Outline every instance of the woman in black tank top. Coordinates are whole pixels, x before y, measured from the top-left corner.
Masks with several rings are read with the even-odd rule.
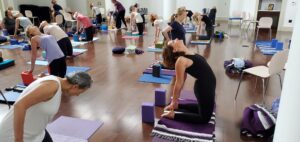
[[[215,97],[216,79],[214,74],[208,63],[206,61],[201,55],[190,52],[184,44],[182,40],[176,40],[170,41],[166,47],[163,52],[164,65],[170,67],[175,67],[176,73],[176,81],[174,87],[173,94],[173,98],[171,104],[166,107],[165,110],[168,110],[161,116],[176,120],[181,121],[193,123],[208,123],[212,115],[214,109],[215,101]],[[186,73],[187,73],[196,79],[194,86],[194,92],[197,99],[198,104],[192,104],[178,105],[178,99],[186,78]],[[185,110],[181,113],[175,113],[174,110]]]

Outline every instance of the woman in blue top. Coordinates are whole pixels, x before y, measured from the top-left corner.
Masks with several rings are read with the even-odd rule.
[[[164,65],[170,67],[175,67],[176,75],[176,79],[173,92],[173,98],[171,104],[164,109],[167,110],[162,116],[179,121],[194,123],[208,123],[212,115],[214,109],[215,99],[216,79],[214,74],[211,68],[204,58],[200,55],[189,51],[187,47],[184,45],[182,40],[177,40],[170,41],[164,49],[163,53]],[[194,84],[194,93],[197,100],[197,104],[178,104],[179,96],[184,84],[186,78],[186,74],[188,74],[195,78],[196,80]],[[173,111],[178,109],[179,110],[186,110],[177,114]]]
[[[31,42],[31,69],[27,72],[32,73],[33,71],[35,66],[35,62],[37,57],[37,53],[38,47],[41,47],[46,53],[46,58],[48,62],[48,67],[50,75],[54,75],[60,77],[64,77],[66,73],[66,65],[65,56],[61,49],[56,41],[55,37],[51,35],[42,34],[37,26],[28,26],[27,30],[26,28],[26,33]]]
[[[185,7],[180,7],[182,8],[178,8],[176,13],[175,16],[175,20],[168,26],[164,29],[162,33],[163,35],[166,39],[168,41],[176,39],[183,40],[184,44],[186,44],[185,33],[186,33],[184,28],[183,25],[182,25],[185,20],[187,16],[187,13]],[[171,37],[169,36],[168,32],[171,32]]]

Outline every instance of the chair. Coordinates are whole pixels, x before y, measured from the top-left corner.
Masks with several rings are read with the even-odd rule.
[[[273,19],[270,17],[261,17],[258,22],[257,30],[256,35],[256,40],[257,42],[258,34],[260,29],[269,29],[269,37],[271,41],[272,35],[272,31],[271,27],[273,23]]]
[[[56,15],[55,18],[56,24],[60,26],[60,27],[64,27],[63,20],[64,20],[62,15],[60,14]]]
[[[78,22],[77,21],[72,19],[72,18],[71,14],[66,12],[62,12],[63,15],[65,19],[66,23],[69,22],[71,23],[71,30],[74,26],[74,23]]]
[[[34,26],[35,22],[34,23],[35,19],[39,20],[37,16],[33,16],[32,11],[28,10],[25,10],[25,16],[31,19],[33,19],[33,24]]]
[[[240,28],[242,26],[243,16],[242,17],[242,12],[238,11],[234,11],[232,14],[232,16],[228,18],[228,25],[229,33],[231,33],[231,29],[232,21],[239,21],[240,23]]]
[[[268,79],[272,76],[277,74],[278,75],[281,83],[281,78],[279,74],[284,68],[286,61],[287,63],[288,54],[288,50],[284,50],[275,54],[272,58],[270,62],[269,67],[263,66],[258,66],[250,68],[243,70],[242,75],[241,73],[239,84],[236,92],[235,99],[236,101],[239,90],[241,82],[243,78],[244,73],[246,73],[262,78],[263,98],[263,105],[264,103],[264,98],[266,91],[266,89],[265,89],[268,85]],[[264,81],[267,79],[267,82]]]

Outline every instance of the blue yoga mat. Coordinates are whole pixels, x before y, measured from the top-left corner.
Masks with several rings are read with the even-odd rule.
[[[163,52],[163,49],[162,48],[158,48],[148,47],[147,50],[149,52]]]
[[[75,72],[86,72],[90,70],[90,68],[89,67],[85,67],[73,66],[67,66],[67,74]]]
[[[86,67],[72,66],[67,66],[67,69],[66,74],[77,72],[86,72],[90,70],[92,68]],[[45,71],[44,72],[44,73],[48,73],[48,70],[47,70]]]
[[[256,46],[261,47],[261,46],[266,47],[271,47],[272,43],[271,41],[256,41]]]
[[[48,61],[36,60],[35,64],[37,65],[46,66],[48,65]],[[31,64],[31,62],[27,62],[27,64]]]
[[[200,45],[209,45],[211,42],[211,40],[194,40],[189,42],[191,43],[189,44]]]
[[[151,75],[153,74],[144,74],[139,78],[139,82],[153,83],[164,84],[169,84],[171,81],[173,77],[171,76],[165,75],[161,75],[161,77],[157,78],[159,77],[155,77]]]
[[[6,99],[9,103],[13,103],[18,99],[21,94],[21,93],[10,91],[6,92],[3,92],[4,95]],[[3,103],[7,103],[3,100],[5,99],[1,96],[3,95],[0,95],[0,102]]]
[[[281,50],[261,50],[261,53],[265,55],[273,55],[280,51]]]
[[[0,46],[1,49],[10,49],[11,50],[20,48],[24,47],[21,45],[4,45]]]

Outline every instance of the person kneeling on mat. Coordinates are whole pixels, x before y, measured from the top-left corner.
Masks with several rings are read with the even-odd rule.
[[[0,125],[1,134],[0,132],[1,142],[54,142],[46,129],[47,124],[51,122],[56,113],[58,112],[61,101],[62,95],[71,96],[78,96],[89,88],[90,88],[92,84],[92,80],[89,74],[82,72],[78,72],[69,74],[64,78],[57,77],[52,75],[43,77],[38,79],[30,84],[21,94],[14,104],[14,106],[4,117]]]
[[[85,41],[92,41],[93,39],[93,26],[90,19],[88,17],[81,14],[77,12],[75,12],[73,17],[77,20],[77,29],[75,34],[78,34],[79,33],[79,29],[81,26],[82,25],[85,31],[86,37]]]
[[[39,27],[40,31],[43,33],[54,36],[55,37],[60,48],[64,54],[64,55],[68,57],[72,57],[73,55],[73,48],[70,40],[68,36],[59,26],[54,24],[50,24],[46,21],[42,21],[42,22]]]
[[[203,29],[204,26],[203,23],[205,24],[205,28],[207,35],[205,36],[201,35],[199,36],[199,40],[210,40],[213,35],[214,31],[214,29],[211,19],[209,19],[207,15],[202,15],[198,12],[193,15],[193,19],[197,26],[197,29],[196,34],[199,35]]]
[[[57,43],[55,37],[51,35],[42,34],[39,30],[39,28],[35,26],[29,26],[26,30],[26,34],[30,40],[31,44],[31,69],[26,72],[31,73],[34,71],[36,59],[37,57],[38,47],[42,48],[46,53],[46,58],[48,62],[48,68],[50,75],[54,75],[60,77],[64,77],[66,73],[67,68],[66,65],[65,56],[64,54]]]
[[[143,34],[144,29],[143,20],[141,16],[140,13],[137,12],[138,9],[134,5],[130,7],[130,23],[131,31],[135,31],[135,24],[138,30],[138,34],[140,35],[144,35]]]
[[[173,91],[172,100],[170,104],[165,108],[165,113],[161,115],[166,118],[173,119],[179,121],[194,123],[208,123],[214,111],[215,99],[216,79],[214,74],[211,68],[204,58],[200,55],[189,51],[187,47],[184,45],[182,40],[176,40],[170,41],[163,51],[163,61],[165,65],[171,67],[175,67],[176,75],[176,79]],[[194,86],[194,93],[196,97],[198,104],[178,104],[179,99],[181,91],[184,85],[186,78],[186,73],[187,73],[196,79]],[[175,113],[174,110],[187,110],[179,113]]]

